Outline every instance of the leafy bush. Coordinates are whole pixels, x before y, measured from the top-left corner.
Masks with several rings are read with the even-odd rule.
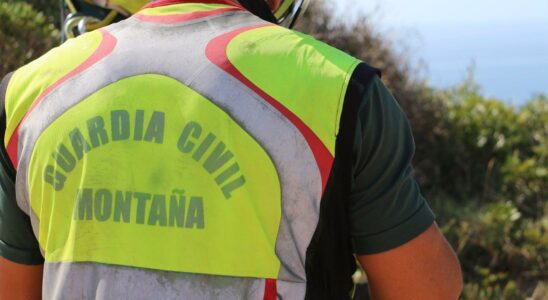
[[[54,23],[58,26],[57,22],[60,21],[59,16],[60,16],[61,6],[64,0],[27,0],[23,1],[19,0],[3,0],[3,2],[11,3],[24,2],[30,4],[37,11],[42,12],[47,19],[49,23]]]
[[[544,273],[548,266],[548,219],[546,218],[535,221],[530,219],[524,218],[512,202],[504,203],[495,203],[472,209],[468,209],[466,213],[455,214],[442,226],[442,230],[454,246],[462,265],[465,276],[465,281],[469,284],[466,289],[472,289],[467,293],[472,293],[474,285],[478,287],[482,293],[487,291],[494,292],[498,290],[501,292],[509,289],[508,285],[514,285],[522,291],[526,291],[530,294],[538,282],[546,278]],[[477,297],[465,297],[465,299],[481,299]],[[502,299],[500,298],[488,298],[484,299]]]
[[[470,84],[467,83],[453,90],[440,91],[438,96],[446,107],[446,114],[441,128],[436,128],[436,139],[431,147],[432,151],[430,159],[435,160],[437,169],[433,184],[438,188],[442,188],[447,192],[467,197],[480,193],[480,200],[489,199],[493,196],[493,192],[503,182],[499,171],[505,158],[512,152],[512,148],[520,137],[516,135],[518,130],[516,122],[517,117],[512,108],[495,99],[484,99]]]
[[[464,272],[466,284],[462,299],[525,299],[525,295],[531,295],[540,282],[548,280],[548,203],[544,200],[547,183],[547,168],[548,103],[545,96],[537,96],[522,108],[513,108],[495,99],[485,99],[479,92],[471,80],[455,88],[437,92],[432,101],[444,102],[447,119],[436,129],[434,144],[430,145],[430,165],[438,169],[435,177],[429,180],[434,184],[426,192],[444,232],[459,256]]]
[[[1,2],[0,5],[0,57],[3,57],[0,61],[0,77],[11,71],[13,71],[27,62],[39,56],[54,46],[58,40],[59,33],[55,26],[48,21],[44,14],[33,9],[32,5],[22,2]]]
[[[510,195],[520,210],[528,216],[535,218],[547,217],[547,213],[543,206],[546,202],[547,197],[546,193],[548,180],[548,97],[542,95],[538,95],[522,108],[517,116],[516,120],[519,130],[518,134],[521,138],[515,143],[512,154],[507,156],[502,169],[503,181],[500,191],[505,194]]]
[[[430,147],[429,156],[437,170],[428,170],[436,175],[431,180],[432,185],[451,194],[466,198],[474,197],[483,202],[497,201],[501,193],[515,200],[521,211],[529,216],[538,217],[543,213],[539,208],[543,198],[542,184],[546,184],[548,164],[546,160],[548,145],[547,141],[548,127],[548,102],[545,96],[538,96],[521,109],[511,107],[496,99],[486,99],[478,91],[472,81],[468,80],[456,88],[438,92],[434,101],[444,102],[446,119],[435,129],[435,141]]]

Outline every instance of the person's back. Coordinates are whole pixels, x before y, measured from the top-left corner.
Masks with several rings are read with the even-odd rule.
[[[116,297],[196,295],[210,298],[221,291],[226,298],[241,298],[263,293],[264,281],[190,275],[153,271],[157,270],[241,277],[278,279],[277,289],[303,298],[305,287],[305,254],[317,223],[321,196],[332,162],[338,117],[348,70],[356,66],[357,61],[311,39],[265,22],[245,11],[229,5],[178,4],[166,6],[156,3],[160,7],[146,9],[127,20],[81,37],[51,52],[45,57],[14,74],[7,97],[8,131],[18,125],[9,138],[8,146],[24,139],[27,146],[17,153],[10,152],[12,160],[18,162],[18,174],[28,174],[27,180],[18,180],[18,188],[29,196],[19,198],[20,207],[30,202],[29,214],[35,217],[35,224],[46,259],[45,276],[46,298],[93,296],[100,292]],[[35,77],[43,77],[49,87],[60,85],[43,91],[24,120],[17,120],[24,104],[8,102],[17,87],[26,88]],[[46,72],[64,74],[59,80]],[[153,270],[134,270],[122,266],[140,267]],[[134,282],[131,289],[119,282]],[[76,53],[75,49],[87,49],[88,53]],[[264,61],[259,67],[254,60]],[[17,97],[23,103],[27,97]]]
[[[308,37],[266,22],[228,1],[164,1],[155,2],[129,19],[73,39],[11,75],[6,93],[6,150],[18,174],[15,183],[18,206],[30,217],[45,260],[43,294],[46,299],[102,298],[275,299],[302,299],[323,279],[351,272],[350,222],[337,216],[351,205],[341,199],[351,196],[356,115],[360,103],[350,94],[362,92],[376,72],[348,55]],[[421,217],[411,235],[421,233],[431,224],[431,213],[421,200],[406,210]],[[325,290],[339,296],[349,285],[347,278]],[[333,276],[324,274],[332,263]],[[341,255],[329,263],[330,256]]]

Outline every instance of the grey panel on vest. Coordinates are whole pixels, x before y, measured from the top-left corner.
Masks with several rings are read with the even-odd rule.
[[[282,300],[286,300],[305,299],[306,289],[306,283],[299,282],[295,282],[281,281],[281,280],[277,282],[277,299]]]
[[[2,80],[0,83],[0,111],[4,111],[5,107],[5,102],[8,85],[11,78],[13,74],[13,71],[12,73],[8,73]],[[2,143],[4,142],[3,140]]]
[[[58,300],[65,299],[69,300],[78,299],[177,299],[199,300],[210,299],[236,300],[243,299],[262,299],[264,292],[264,279],[225,277],[152,270],[95,263],[46,263],[44,267],[43,299]]]
[[[282,218],[276,243],[276,252],[281,262],[278,285],[279,295],[286,294],[286,299],[304,298],[305,266],[306,251],[318,222],[321,193],[321,176],[312,152],[301,133],[280,113],[249,88],[210,62],[205,55],[205,49],[209,41],[220,35],[248,25],[265,24],[261,20],[247,13],[235,12],[190,23],[166,25],[147,23],[132,19],[108,27],[108,31],[117,38],[118,42],[113,53],[92,67],[72,78],[44,98],[31,113],[20,130],[19,165],[19,174],[28,174],[28,165],[33,151],[33,147],[41,132],[67,110],[103,87],[125,78],[142,74],[161,74],[177,80],[203,95],[226,112],[256,140],[260,143],[270,156],[278,171],[282,188]],[[59,285],[61,281],[82,276],[86,280],[95,282],[98,289],[110,287],[108,280],[110,273],[97,263],[76,267],[48,266],[43,287],[56,286],[48,295],[60,295],[71,289],[70,284]],[[18,201],[21,206],[29,204],[26,177],[21,175],[17,180]],[[130,268],[123,269],[129,279],[133,273],[143,276],[147,271]],[[137,294],[148,286],[136,284],[133,288]],[[224,283],[223,277],[212,276],[219,279],[212,286]],[[131,57],[136,63],[127,62],[127,57]],[[212,278],[205,282],[214,282]]]
[[[152,270],[95,263],[46,263],[44,267],[43,299],[68,299],[186,299],[191,300],[220,299],[224,300],[237,299],[263,299],[265,284],[263,279],[216,276]],[[306,288],[306,283],[287,282],[277,281],[277,299],[284,300],[304,299]]]

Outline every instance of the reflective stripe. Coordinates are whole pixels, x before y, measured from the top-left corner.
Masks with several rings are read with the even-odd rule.
[[[265,282],[265,290],[263,298],[263,300],[276,300],[277,298],[277,287],[276,285],[277,283],[275,279],[266,279]]]

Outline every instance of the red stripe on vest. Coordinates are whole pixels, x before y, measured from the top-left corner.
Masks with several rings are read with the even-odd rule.
[[[224,4],[238,7],[243,9],[244,8],[237,3],[233,1],[227,0],[156,0],[158,1],[151,2],[144,6],[143,9],[149,8],[153,8],[158,7],[170,5],[188,3],[194,3],[215,4]]]
[[[51,85],[46,88],[36,99],[26,113],[17,126],[10,139],[6,148],[11,161],[16,170],[18,166],[18,155],[19,133],[20,127],[24,122],[32,110],[49,94],[55,89],[68,80],[89,68],[111,53],[117,42],[116,38],[106,31],[100,30],[102,34],[102,40],[99,46],[92,55],[76,68],[68,73]]]
[[[314,155],[317,164],[321,174],[322,184],[322,191],[324,190],[333,164],[333,157],[327,148],[313,131],[300,119],[291,111],[284,106],[278,101],[258,87],[242,74],[229,60],[227,54],[227,49],[230,42],[238,35],[244,32],[259,28],[274,25],[255,25],[241,28],[231,32],[217,37],[210,41],[206,48],[206,55],[209,60],[247,86],[260,96],[267,102],[285,116],[300,132],[304,137]]]
[[[265,279],[265,290],[263,300],[276,300],[277,298],[277,288],[276,283],[277,283],[275,279]]]
[[[133,16],[141,21],[165,24],[170,24],[183,22],[208,17],[214,15],[221,14],[227,12],[238,11],[242,9],[235,7],[231,7],[229,8],[221,8],[213,10],[207,11],[202,11],[196,12],[175,14],[165,15],[152,15],[136,14]]]

